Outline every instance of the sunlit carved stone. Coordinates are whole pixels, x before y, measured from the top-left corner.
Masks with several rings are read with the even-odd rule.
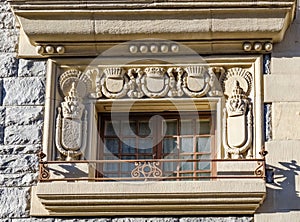
[[[103,70],[104,74],[101,79],[102,91],[103,94],[108,98],[120,98],[126,96],[127,93],[129,88],[128,83],[128,79],[124,74],[124,69],[119,67],[113,68],[115,67],[110,67],[112,68],[107,68]]]
[[[210,78],[208,74],[208,71],[206,67],[200,66],[192,66],[185,68],[186,73],[183,78],[183,87],[182,87],[185,94],[191,97],[201,97],[208,93],[208,92],[210,88],[208,83]]]
[[[243,45],[243,47],[244,51],[248,51],[246,52],[251,51],[252,47],[252,44],[249,42],[245,42]]]
[[[273,44],[269,42],[267,43],[265,43],[264,47],[266,51],[269,51],[267,52],[272,51],[273,47]]]
[[[72,82],[72,87],[69,92],[69,95],[64,98],[65,101],[61,103],[61,108],[58,108],[58,113],[56,125],[56,140],[55,140],[58,150],[62,155],[64,159],[69,160],[73,160],[78,158],[82,154],[80,149],[84,149],[86,145],[87,131],[87,113],[83,105],[76,89],[75,82]],[[83,111],[84,113],[84,120],[82,120]]]
[[[225,149],[225,158],[239,159],[242,158],[252,158],[253,154],[252,153],[252,106],[249,98],[248,97],[251,91],[252,77],[250,73],[240,68],[234,68],[229,70],[221,76],[221,82],[225,90],[225,94],[228,98],[224,109],[223,122],[223,145]],[[244,86],[245,87],[241,87],[239,80],[243,80]],[[229,95],[229,88],[231,92]]]
[[[260,42],[254,44],[254,50],[259,52],[260,51],[262,50],[262,43],[258,43]]]
[[[45,49],[48,54],[53,54],[54,52],[54,47],[52,46],[46,46],[46,48]]]
[[[160,48],[162,53],[167,53],[169,50],[168,45],[161,45],[161,47]]]
[[[58,113],[56,121],[55,142],[56,146],[62,157],[62,159],[71,160],[78,159],[82,154],[81,150],[85,149],[86,145],[87,133],[87,112],[82,102],[82,100],[90,91],[92,85],[91,80],[88,75],[77,70],[68,70],[61,75],[59,81],[59,85],[63,95],[64,95],[64,100],[61,104],[61,107],[58,108]]]
[[[57,46],[56,49],[57,53],[60,54],[64,54],[65,52],[65,48],[62,46]]]
[[[37,46],[36,48],[36,52],[39,54],[43,54],[45,50],[43,46]]]
[[[145,74],[145,75],[142,76],[141,83],[142,89],[145,94],[149,97],[153,98],[157,98],[166,96],[169,90],[169,83],[170,79],[169,78],[166,74],[164,68],[158,67],[149,67],[144,70]]]

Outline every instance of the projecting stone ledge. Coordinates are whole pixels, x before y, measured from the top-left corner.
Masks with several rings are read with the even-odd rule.
[[[19,47],[19,54],[24,57],[45,56],[57,56],[96,55],[119,42],[147,38],[169,39],[182,42],[200,53],[236,52],[251,51],[255,52],[272,50],[272,43],[281,41],[286,30],[294,18],[296,0],[274,1],[254,1],[250,0],[222,1],[166,1],[162,2],[144,1],[126,1],[119,3],[112,1],[64,1],[44,0],[38,1],[10,0],[11,6],[21,25],[21,35]],[[254,45],[258,42],[263,43],[262,45]]]
[[[55,216],[118,216],[127,215],[140,216],[201,215],[250,215],[254,213],[260,205],[265,197],[266,189],[264,180],[260,179],[253,179],[246,181],[236,179],[229,181],[192,181],[136,182],[105,182],[101,183],[97,182],[79,182],[75,183],[61,182],[46,182],[40,183],[32,189],[31,212],[31,216],[44,216],[48,215]]]

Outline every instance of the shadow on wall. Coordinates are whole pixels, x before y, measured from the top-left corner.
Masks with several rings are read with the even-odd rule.
[[[296,190],[296,183],[297,175],[299,175],[300,167],[294,159],[289,162],[279,162],[282,167],[276,167],[271,165],[267,165],[267,169],[273,169],[274,173],[274,180],[272,183],[268,183],[267,188],[267,196],[263,204],[258,211],[258,213],[284,212],[295,211],[300,211],[300,192]]]

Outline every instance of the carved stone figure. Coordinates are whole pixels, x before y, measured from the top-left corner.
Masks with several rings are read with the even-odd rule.
[[[224,87],[227,98],[226,104],[224,109],[223,124],[223,145],[225,149],[225,158],[239,159],[240,158],[252,158],[252,106],[250,100],[248,96],[251,90],[251,74],[243,69],[238,69],[234,68],[233,70],[230,70],[221,77],[224,82],[222,82]],[[240,85],[240,81],[237,79],[242,79],[243,76],[244,80],[244,90]],[[232,92],[228,95],[229,88]]]

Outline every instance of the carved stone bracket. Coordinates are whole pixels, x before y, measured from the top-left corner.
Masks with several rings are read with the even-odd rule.
[[[243,69],[239,68],[233,68],[228,70],[221,77],[221,82],[226,98],[227,98],[224,110],[223,121],[223,145],[225,149],[225,158],[239,159],[240,158],[253,158],[252,143],[252,105],[248,97],[251,91],[252,77],[251,73]]]

